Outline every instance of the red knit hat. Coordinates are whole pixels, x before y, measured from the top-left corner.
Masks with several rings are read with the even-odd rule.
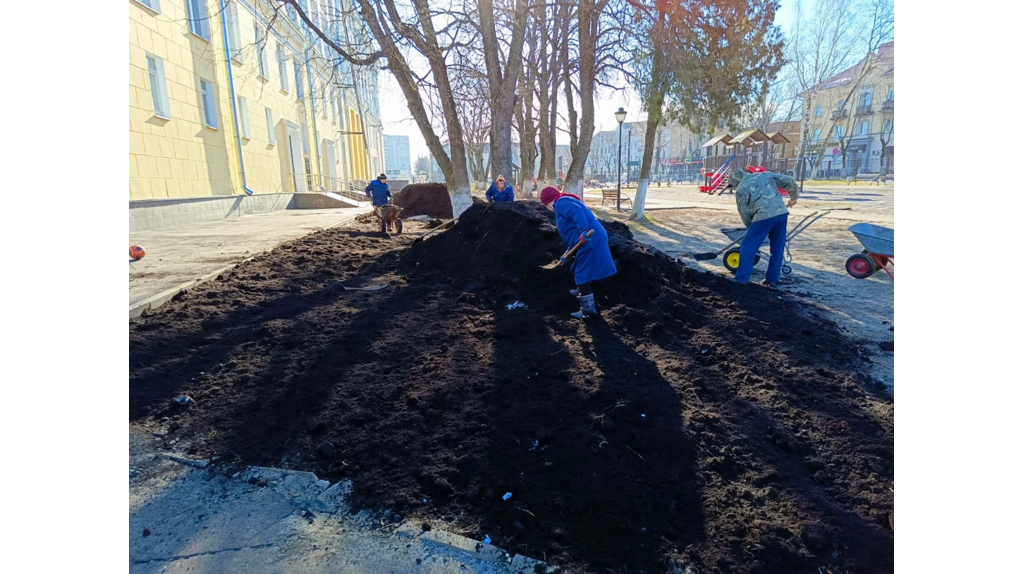
[[[555,200],[561,195],[558,189],[552,186],[549,186],[544,188],[541,192],[540,197],[542,204],[547,205]]]

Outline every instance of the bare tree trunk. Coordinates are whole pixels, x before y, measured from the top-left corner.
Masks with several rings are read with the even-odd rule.
[[[583,176],[587,157],[589,154],[593,139],[594,126],[594,90],[596,71],[596,45],[599,32],[599,22],[601,10],[607,5],[607,0],[603,0],[596,6],[594,0],[581,0],[577,11],[578,19],[579,51],[578,63],[579,67],[579,90],[581,102],[580,132],[577,147],[567,174],[564,189],[583,197]]]
[[[512,21],[513,25],[505,74],[502,73],[499,50],[499,43],[496,32],[493,0],[478,0],[483,48],[487,72],[491,106],[490,153],[490,160],[495,175],[512,176],[511,130],[515,105],[516,88],[523,65],[522,55],[527,19],[527,2],[523,0],[516,0],[515,11]]]

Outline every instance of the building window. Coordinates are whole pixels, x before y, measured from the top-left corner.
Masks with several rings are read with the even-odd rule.
[[[294,65],[294,69],[296,88],[296,95],[298,100],[304,100],[304,93],[302,81],[301,69],[301,65],[297,61]]]
[[[837,110],[841,111],[844,107],[845,101],[845,99],[841,99],[838,101]]]
[[[337,124],[337,95],[332,95],[330,106],[331,108],[331,114],[332,124]]]
[[[247,100],[243,97],[239,97],[238,103],[240,120],[241,120],[241,136],[247,139],[251,139],[251,128],[250,124]]]
[[[194,34],[205,40],[209,41],[209,19],[206,7],[206,0],[187,0],[187,6],[190,31]]]
[[[889,90],[887,96],[886,100],[889,101],[894,101],[894,90]]]
[[[266,45],[266,38],[261,38],[261,32],[257,21],[254,18],[253,27],[258,63],[258,72],[260,77],[267,78]]]
[[[160,0],[136,0],[136,2],[150,9],[155,12],[160,13]]]
[[[232,58],[240,62],[244,61],[243,60],[236,2],[231,1],[226,7],[227,34],[228,48]]]
[[[815,129],[813,132],[812,138],[812,142],[818,142],[820,138],[820,134],[821,130],[819,127],[819,129]]]
[[[163,60],[150,54],[146,54],[147,63],[149,74],[150,86],[153,102],[153,112],[156,116],[167,119],[171,118],[166,85],[166,79],[164,71]]]
[[[814,114],[815,117],[821,117],[823,113],[823,106],[820,104],[816,106]]]
[[[887,133],[891,133],[893,131],[894,125],[894,121],[893,119],[889,119],[886,123],[884,129],[883,127],[883,131]]]
[[[201,97],[203,109],[205,124],[208,127],[216,129],[218,128],[216,109],[216,102],[213,91],[213,84],[206,80],[200,78]]]
[[[859,105],[862,107],[870,107],[872,102],[872,90],[869,88],[862,92]]]
[[[859,125],[858,135],[865,135],[868,133],[869,129],[869,125],[868,121],[861,121]]]
[[[268,140],[271,146],[276,144],[276,139],[274,123],[272,110],[268,107],[269,108],[265,108],[265,113],[268,132]]]
[[[283,49],[279,43],[277,46],[277,56],[281,90],[286,93],[289,91],[288,80],[287,63]]]
[[[840,125],[836,127],[836,137],[839,139],[843,138],[845,130],[845,126]]]

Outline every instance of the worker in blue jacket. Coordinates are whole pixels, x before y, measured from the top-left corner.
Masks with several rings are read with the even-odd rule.
[[[372,204],[375,208],[388,205],[393,196],[387,183],[387,175],[382,173],[378,176],[377,180],[373,181],[365,188],[365,192],[368,198],[371,198]]]
[[[492,183],[486,193],[486,199],[490,202],[513,202],[515,199],[514,190],[512,186],[508,184],[503,176],[499,175],[495,182]]]
[[[593,214],[576,195],[559,192],[556,188],[550,186],[543,189],[540,196],[541,201],[550,211],[554,212],[556,225],[559,233],[570,249],[580,241],[585,242],[576,253],[572,266],[577,288],[569,291],[580,301],[580,311],[570,314],[574,317],[582,319],[597,313],[591,282],[613,276],[617,271],[610,252],[606,230]],[[591,230],[595,232],[587,239],[586,233]]]

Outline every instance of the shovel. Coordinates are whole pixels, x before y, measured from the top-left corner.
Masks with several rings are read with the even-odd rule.
[[[576,245],[569,249],[557,260],[545,265],[541,265],[541,269],[549,270],[554,269],[565,263],[567,263],[570,258],[574,256],[579,249],[586,241],[579,241]],[[593,228],[586,233],[585,238],[588,239],[593,235],[594,231]]]

